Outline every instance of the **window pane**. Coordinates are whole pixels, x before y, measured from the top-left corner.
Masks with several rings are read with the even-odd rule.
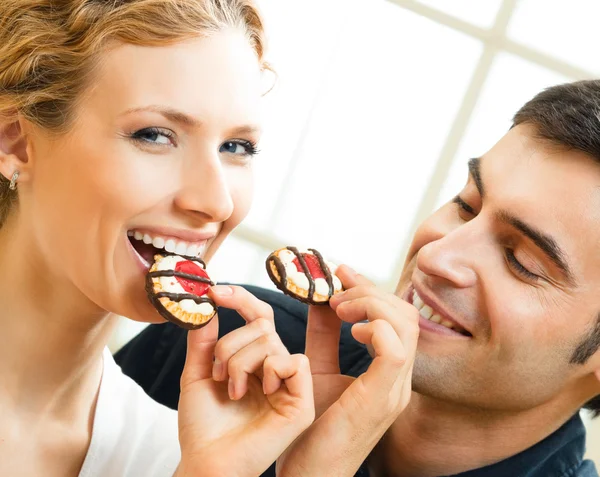
[[[339,35],[350,9],[344,7],[346,0],[259,0],[258,2],[264,17],[268,39],[267,59],[278,76],[266,75],[266,89],[275,82],[275,88],[264,97],[264,135],[258,148],[263,152],[255,159],[256,194],[253,208],[245,224],[262,228],[267,226],[280,193],[292,159],[298,146],[300,136],[318,92],[324,74],[337,47]]]
[[[483,27],[491,27],[494,23],[497,14],[502,0],[454,0],[450,1],[446,0],[419,0],[420,3],[427,5],[459,18],[475,25]]]
[[[389,3],[368,0],[358,16],[347,23],[341,43],[344,47],[334,59],[324,85],[325,91],[315,113],[299,165],[294,174],[292,183],[283,196],[282,211],[273,231],[292,244],[318,248],[332,260],[345,262],[378,280],[386,280],[394,266],[413,217],[481,51],[480,43]]]
[[[600,3],[596,0],[579,0],[559,1],[535,0],[520,0],[508,30],[509,37],[517,41],[573,64],[587,69],[593,73],[600,73],[600,63],[598,59],[597,45],[600,44],[600,30],[598,26],[598,19],[600,15]]]
[[[499,54],[493,65],[487,82],[472,117],[469,125],[440,196],[438,206],[448,201],[460,191],[466,182],[467,176],[467,163],[470,158],[481,156],[491,148],[509,129],[512,123],[512,118],[519,108],[543,89],[552,85],[569,81],[569,79],[549,70],[528,62],[510,54]]]

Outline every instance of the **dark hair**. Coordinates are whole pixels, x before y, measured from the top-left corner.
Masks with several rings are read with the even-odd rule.
[[[546,140],[565,148],[584,152],[600,163],[600,80],[587,80],[554,86],[544,90],[523,106],[515,115],[513,121],[513,127],[525,123],[533,125],[539,138]],[[580,342],[572,354],[570,362],[576,365],[584,364],[600,347],[600,313],[595,323]],[[600,414],[600,394],[586,404],[585,408],[590,409],[596,416]]]

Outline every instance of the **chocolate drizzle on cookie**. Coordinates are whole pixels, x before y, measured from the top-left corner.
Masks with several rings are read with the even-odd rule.
[[[158,299],[163,298],[167,298],[172,301],[176,302],[180,302],[184,300],[193,300],[196,304],[209,303],[214,307],[215,305],[213,301],[209,297],[205,296],[200,296],[189,294],[183,294],[168,292],[158,292],[153,295]]]
[[[159,270],[151,271],[146,274],[146,290],[149,300],[160,315],[167,320],[185,329],[190,330],[198,329],[208,324],[216,312],[217,307],[213,300],[209,297],[205,295],[200,296],[193,293],[180,293],[165,291],[159,291],[155,290],[155,285],[159,284],[154,280],[164,277],[171,277],[180,278],[191,282],[202,283],[213,287],[215,284],[210,278],[171,269],[169,270]],[[202,318],[206,321],[201,323],[189,321],[184,321],[166,308],[167,302],[163,303],[165,298],[174,303],[179,303],[185,300],[191,300],[199,305],[206,303],[210,304],[213,309],[213,315]],[[160,254],[155,256],[156,262],[166,256],[176,256],[200,266],[203,271],[205,270],[205,263],[197,257],[189,257],[171,253]],[[204,316],[198,313],[193,315],[199,317]]]
[[[173,270],[160,270],[156,271],[147,273],[152,278],[157,277],[177,277],[208,284],[213,287],[215,284],[213,281],[207,278],[189,274]]]
[[[289,293],[288,282],[289,278],[284,265],[282,261],[275,252],[267,259],[267,271],[270,277],[279,289],[285,293]],[[314,301],[315,288],[315,280],[311,273],[303,253],[302,253],[295,247],[289,246],[285,248],[293,253],[296,257],[301,268],[307,279],[309,284],[308,295],[306,298],[296,297],[298,299],[307,303],[315,305],[322,305],[328,302]],[[328,295],[330,299],[333,296],[334,292],[333,276],[322,255],[317,250],[309,249],[316,258],[323,273],[328,286]],[[272,262],[279,276],[279,279],[273,275],[270,265]]]
[[[302,269],[307,278],[309,283],[308,296],[308,300],[312,301],[314,298],[315,287],[315,283],[313,278],[311,274],[305,259],[302,253],[295,247],[287,247],[287,251],[288,250],[295,254]],[[285,282],[287,288],[287,274]]]
[[[309,249],[317,258],[321,269],[325,275],[325,279],[328,285],[329,289],[328,294],[330,299],[333,296],[334,292],[333,278],[331,272],[329,268],[325,262],[322,256],[317,250],[313,249]]]

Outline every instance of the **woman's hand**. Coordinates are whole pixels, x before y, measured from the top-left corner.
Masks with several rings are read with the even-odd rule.
[[[278,476],[288,477],[321,476],[353,476],[362,463],[409,402],[411,394],[411,380],[419,330],[418,325],[419,315],[417,309],[395,295],[381,291],[365,278],[342,266],[337,273],[347,291],[332,298],[329,307],[310,307],[308,323],[306,353],[311,363],[315,392],[315,402],[319,417],[315,422],[277,461]],[[352,334],[358,341],[371,347],[375,357],[368,370],[357,379],[341,375],[339,365],[340,320],[353,323]]]
[[[181,394],[179,406],[179,435],[183,458],[176,476],[229,477],[257,477],[270,466],[288,446],[310,425],[314,418],[314,406],[312,382],[308,360],[305,355],[290,355],[275,331],[272,308],[240,287],[219,286],[212,288],[211,295],[218,306],[235,309],[248,322],[245,326],[230,333],[218,341],[218,316],[205,327],[189,333],[186,363],[181,380]]]

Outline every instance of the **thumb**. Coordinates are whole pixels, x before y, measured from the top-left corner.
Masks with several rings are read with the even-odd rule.
[[[312,374],[340,374],[339,353],[339,347],[341,327],[342,322],[330,306],[310,306],[308,316],[305,354],[309,358]]]
[[[218,338],[219,325],[218,322],[218,315],[214,315],[216,316],[205,326],[199,329],[189,331],[187,338],[187,350],[186,359],[181,379],[181,389],[194,382],[212,377],[214,351]]]

